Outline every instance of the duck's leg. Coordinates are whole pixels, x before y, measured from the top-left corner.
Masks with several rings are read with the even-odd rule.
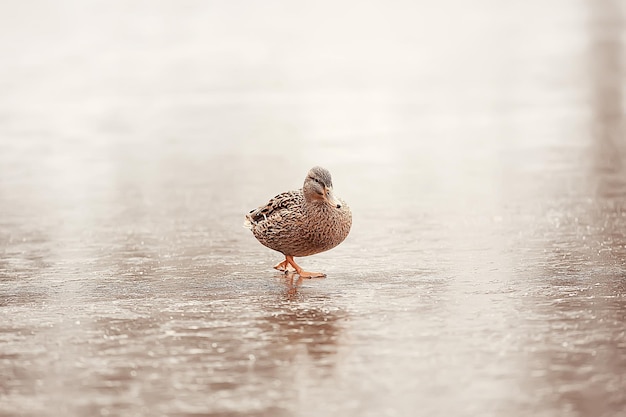
[[[289,264],[287,259],[285,259],[285,260],[279,263],[273,267],[273,268],[286,273],[287,272],[289,271]]]
[[[286,262],[295,268],[296,272],[300,277],[305,278],[322,278],[326,277],[326,274],[317,272],[308,272],[303,270],[300,266],[296,264],[293,258],[293,256],[288,256],[287,254],[286,258]]]

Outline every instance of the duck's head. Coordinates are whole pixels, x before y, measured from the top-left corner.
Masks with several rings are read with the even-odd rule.
[[[303,185],[303,191],[305,198],[308,202],[325,203],[337,208],[341,208],[341,203],[334,195],[331,174],[327,169],[316,166],[309,171]]]

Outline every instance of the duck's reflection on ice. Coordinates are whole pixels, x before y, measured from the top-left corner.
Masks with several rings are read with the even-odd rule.
[[[298,291],[299,287],[302,285],[303,279],[302,277],[292,272],[289,271],[285,273],[284,282],[286,290],[284,294],[286,299],[292,301],[297,299]]]
[[[285,286],[285,290],[284,295],[286,300],[293,301],[297,300],[299,295],[299,290],[303,283],[305,279],[301,276],[293,271],[289,270],[284,275],[283,282]],[[311,278],[306,278],[306,280],[313,280],[324,279],[324,277],[315,277]]]
[[[330,366],[333,362],[330,357],[337,351],[337,344],[341,330],[340,322],[344,317],[344,313],[332,306],[328,296],[306,294],[302,292],[302,284],[310,280],[288,271],[282,278],[284,286],[280,299],[277,304],[271,307],[269,313],[264,320],[271,341],[281,346],[274,346],[278,349],[284,349],[294,352],[287,357],[296,356],[304,350],[317,366]]]

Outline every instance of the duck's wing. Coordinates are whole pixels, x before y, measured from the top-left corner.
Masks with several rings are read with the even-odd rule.
[[[246,216],[246,220],[244,226],[251,228],[253,225],[257,225],[268,220],[268,218],[277,216],[282,217],[289,212],[297,211],[301,208],[303,200],[303,195],[302,190],[283,192],[277,195],[266,204],[250,211]]]

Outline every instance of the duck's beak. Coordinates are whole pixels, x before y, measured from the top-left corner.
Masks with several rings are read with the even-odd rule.
[[[341,208],[341,202],[336,198],[332,189],[333,188],[326,188],[326,199],[332,206],[337,208]]]

